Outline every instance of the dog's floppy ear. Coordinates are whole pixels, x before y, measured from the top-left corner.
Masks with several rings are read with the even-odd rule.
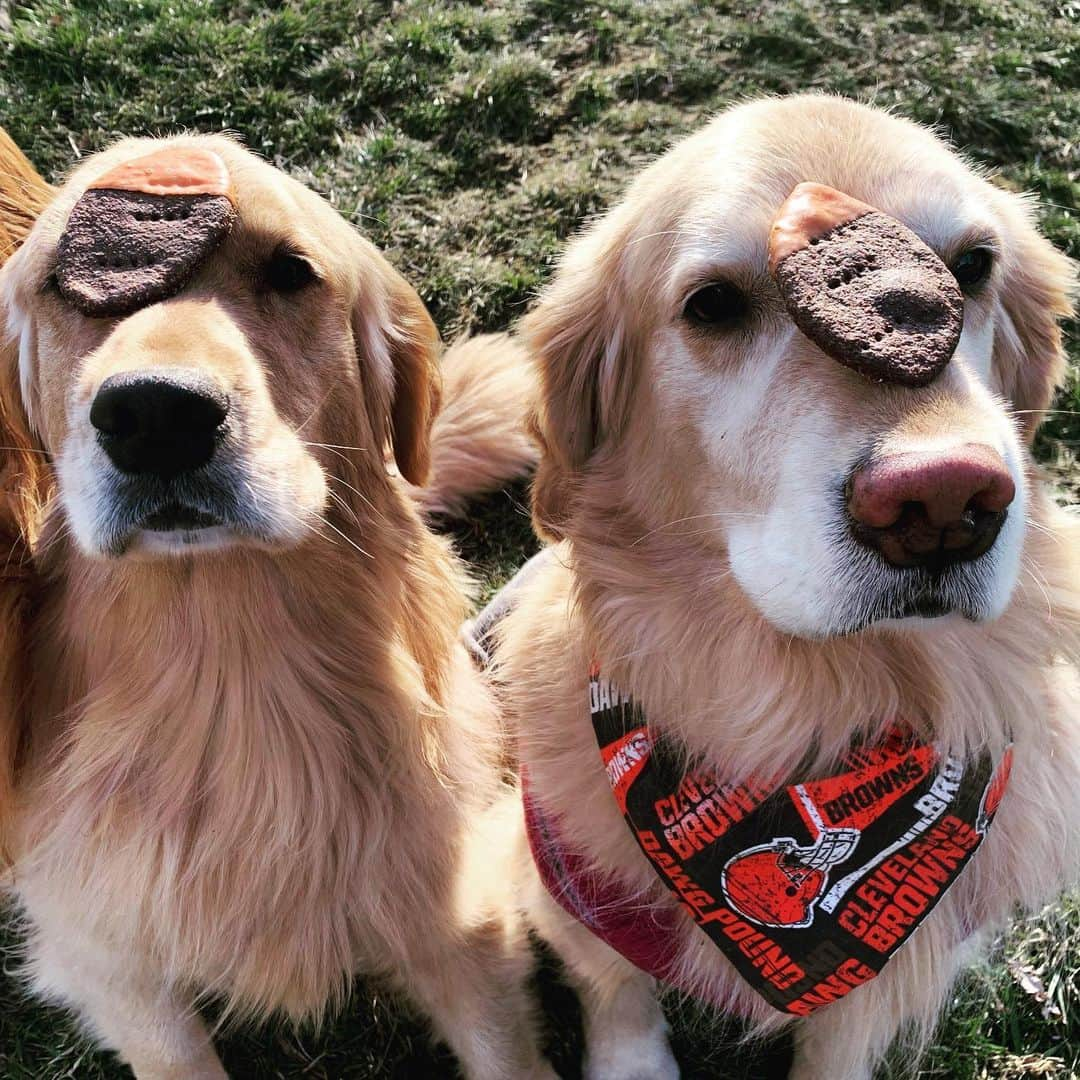
[[[1072,314],[1072,300],[1076,285],[1075,265],[1036,230],[1031,206],[1016,196],[1006,195],[1002,210],[1008,225],[1002,254],[1004,277],[1002,305],[1005,316],[995,337],[994,364],[1003,392],[1016,409],[1023,434],[1030,444],[1067,370],[1060,320]]]
[[[364,244],[369,270],[353,313],[353,333],[361,354],[361,372],[370,424],[378,439],[388,439],[399,471],[411,483],[423,487],[429,475],[431,427],[439,407],[441,395],[440,356],[441,346],[438,332],[419,295],[372,246]]]
[[[38,215],[52,199],[54,191],[44,180],[3,128],[0,128],[0,264],[16,250],[31,229]]]
[[[31,428],[23,402],[21,370],[34,363],[34,327],[26,324],[20,333],[0,346],[0,544],[4,545],[0,555],[10,555],[0,562],[0,581],[18,575],[26,559],[14,556],[30,551],[37,537],[42,507],[51,481],[51,473],[43,447]],[[4,304],[0,301],[0,331],[4,330],[7,323]]]
[[[0,866],[9,858],[8,832],[14,809],[15,778],[24,727],[23,712],[27,687],[26,647],[27,643],[27,620],[35,585],[31,555],[53,475],[45,455],[28,422],[20,389],[20,354],[25,364],[33,364],[34,328],[28,323],[12,338],[4,302],[0,298]]]
[[[593,454],[621,432],[629,413],[635,385],[634,315],[624,300],[620,272],[623,233],[610,218],[573,245],[533,311],[523,320],[520,332],[539,371],[540,398],[530,424],[542,450],[532,490],[533,521],[537,531],[553,541],[563,537],[563,526],[573,514],[578,478]]]
[[[28,310],[13,319],[17,283],[13,264],[0,274],[0,866],[10,858],[10,827],[14,812],[15,778],[24,729],[23,711],[27,689],[27,619],[35,588],[31,555],[52,481],[52,469],[29,423],[22,388],[32,389],[36,361],[36,329]],[[0,267],[24,241],[39,214],[55,193],[6,133],[0,127]]]

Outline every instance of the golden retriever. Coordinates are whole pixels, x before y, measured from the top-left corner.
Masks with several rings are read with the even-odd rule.
[[[462,573],[446,542],[424,526],[408,484],[424,486],[433,456],[438,487],[420,497],[431,506],[458,505],[466,493],[520,471],[532,453],[516,416],[530,379],[512,344],[450,350],[450,385],[471,396],[473,426],[453,401],[450,425],[432,430],[441,384],[437,331],[414,290],[319,197],[224,137],[185,136],[167,140],[125,140],[80,165],[54,197],[6,146],[15,213],[5,213],[12,244],[47,200],[26,240],[0,272],[1,314],[10,334],[2,353],[4,537],[0,836],[9,864],[1,881],[27,923],[27,974],[38,994],[69,1007],[141,1077],[222,1077],[223,1071],[194,1005],[206,994],[222,997],[227,1015],[316,1017],[343,1000],[357,969],[392,980],[424,1010],[472,1078],[552,1075],[537,1052],[526,982],[531,964],[510,872],[515,805],[502,782],[498,711],[456,635],[468,605]],[[141,301],[126,284],[180,250],[187,279]],[[236,220],[214,249],[202,251],[197,196]],[[112,296],[112,312],[86,314],[87,298]],[[89,235],[91,270],[69,257]],[[182,192],[162,213],[154,195]],[[128,250],[149,229],[152,250]]]
[[[1039,905],[1074,878],[1080,805],[1080,526],[1045,491],[1028,446],[1065,368],[1058,320],[1068,312],[1073,268],[1036,230],[1029,202],[990,183],[929,131],[879,110],[827,96],[800,96],[733,107],[640,174],[620,203],[574,241],[521,331],[543,383],[535,427],[544,447],[532,497],[536,528],[556,543],[516,587],[495,657],[523,759],[531,840],[548,884],[531,898],[531,919],[564,958],[584,1001],[590,1080],[676,1077],[651,973],[766,1032],[793,1023],[797,1080],[864,1080],[902,1028],[926,1038],[964,958],[1019,905]],[[767,267],[771,226],[795,187],[824,184],[914,232],[956,276],[963,331],[950,363],[916,387],[854,371],[798,330]],[[919,794],[918,817],[892,848],[873,847],[872,823],[896,824],[884,809],[861,810],[894,784]],[[820,789],[856,758],[876,781],[836,796],[825,820],[820,799],[792,826],[795,792]],[[675,772],[664,797],[640,799],[629,829],[619,802],[658,760],[661,746]],[[843,937],[800,964],[788,945],[810,926],[818,933],[841,896]],[[739,823],[762,841],[694,878]],[[589,713],[615,716],[632,742],[607,745],[603,761]],[[783,830],[753,808],[787,799]],[[926,917],[875,978],[872,949],[884,955]],[[861,886],[847,871],[879,867]]]

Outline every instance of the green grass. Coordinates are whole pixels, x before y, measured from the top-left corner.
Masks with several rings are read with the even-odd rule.
[[[446,337],[511,325],[549,274],[564,238],[612,200],[634,170],[724,105],[748,94],[816,88],[860,96],[942,128],[1006,185],[1038,194],[1043,225],[1057,245],[1079,258],[1080,3],[1025,0],[907,3],[890,0],[714,3],[559,0],[491,0],[485,3],[227,2],[220,0],[0,1],[12,24],[0,33],[0,121],[48,174],[57,178],[77,158],[124,134],[231,128],[273,161],[323,191],[382,248],[420,290]],[[1069,901],[1014,929],[995,963],[965,979],[922,1074],[937,1077],[1069,1076],[1079,1057],[1080,906]],[[360,984],[348,1015],[316,1035],[269,1028],[229,1033],[221,1046],[234,1076],[415,1077],[446,1075],[446,1058],[432,1055],[421,1025],[400,1007]],[[60,1013],[25,1001],[12,977],[0,975],[0,1078],[122,1076],[110,1057],[91,1052]],[[456,533],[486,592],[509,574],[533,544],[520,489],[485,502]],[[687,1076],[757,1077],[782,1076],[783,1045],[762,1060],[722,1045],[731,1032],[704,1037],[702,1017],[678,1013],[674,1034]],[[1040,442],[1041,454],[1066,466],[1063,476],[1076,493],[1080,449],[1080,377],[1074,376]],[[543,982],[559,1065],[572,1076],[579,1037],[572,999],[549,973]],[[16,938],[9,932],[0,942],[12,968]]]

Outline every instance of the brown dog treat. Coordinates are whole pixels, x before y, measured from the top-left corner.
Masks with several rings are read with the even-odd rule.
[[[170,149],[123,164],[96,181],[74,205],[58,247],[56,277],[61,294],[77,309],[90,316],[121,316],[176,294],[228,234],[237,215],[228,191],[228,175],[223,161],[213,152]]]
[[[770,235],[769,266],[786,306],[800,330],[834,359],[872,379],[910,386],[928,385],[944,369],[958,344],[963,322],[963,299],[953,275],[932,250],[901,222],[843,193],[819,184],[800,184],[781,207]]]
[[[90,189],[105,189],[135,191],[156,195],[217,195],[230,197],[231,184],[226,165],[218,154],[201,148],[168,147],[161,150],[118,165],[89,185]]]
[[[789,255],[810,245],[837,227],[874,211],[873,207],[831,187],[806,181],[796,186],[782,206],[772,224],[769,239],[769,272],[774,275],[778,264]]]

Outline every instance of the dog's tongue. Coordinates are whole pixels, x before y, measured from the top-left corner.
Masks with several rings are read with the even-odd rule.
[[[206,149],[190,147],[168,147],[159,151],[120,164],[89,185],[89,189],[105,189],[136,192],[154,195],[208,195],[229,197],[232,202],[230,178],[225,163],[219,155]]]
[[[900,221],[836,189],[817,183],[802,183],[795,188],[776,214],[769,237],[769,267],[786,307],[802,332],[836,361],[876,381],[919,387],[933,381],[948,364],[962,332],[963,298],[953,275],[931,249]]]

